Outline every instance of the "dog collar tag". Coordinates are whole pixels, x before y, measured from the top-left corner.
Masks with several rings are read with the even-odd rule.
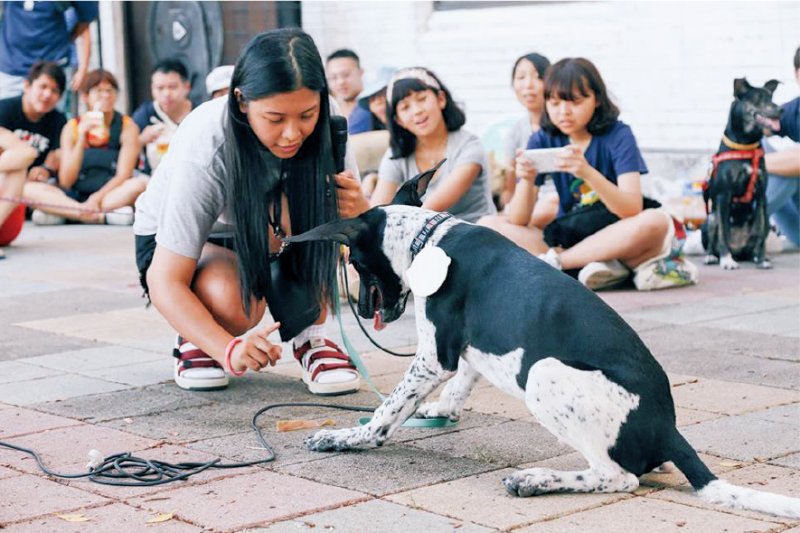
[[[407,282],[413,294],[419,297],[426,297],[432,295],[439,289],[446,279],[449,266],[451,262],[451,258],[440,248],[436,246],[427,246],[418,253],[405,273]]]

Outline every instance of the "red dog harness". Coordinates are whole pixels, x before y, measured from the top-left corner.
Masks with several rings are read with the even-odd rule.
[[[735,197],[731,200],[736,203],[750,203],[753,199],[755,187],[758,177],[758,173],[760,169],[760,162],[764,154],[764,150],[760,147],[760,143],[755,143],[747,145],[743,145],[729,140],[725,135],[722,140],[725,145],[731,149],[730,151],[719,153],[711,157],[713,166],[709,179],[705,184],[704,189],[708,188],[709,184],[716,176],[720,162],[735,160],[747,160],[751,161],[751,172],[745,193],[739,197]],[[708,205],[706,202],[706,209],[708,213]]]

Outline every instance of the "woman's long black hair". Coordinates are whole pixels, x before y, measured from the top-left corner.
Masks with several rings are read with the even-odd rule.
[[[335,173],[330,130],[329,94],[322,61],[317,48],[310,36],[298,29],[279,29],[259,34],[250,41],[237,61],[231,81],[225,127],[226,137],[222,153],[226,171],[226,188],[235,229],[234,236],[244,311],[249,314],[252,296],[258,299],[265,298],[271,281],[269,258],[269,211],[283,193],[287,194],[292,233],[297,234],[338,217],[335,198],[327,177]],[[304,88],[320,93],[320,111],[316,127],[293,158],[285,160],[275,157],[258,140],[240,106],[234,89],[240,90],[242,102],[246,102]],[[316,242],[291,246],[292,267],[298,279],[310,283],[321,301],[331,304],[335,280],[336,246],[330,243]]]
[[[402,77],[404,71],[417,69],[403,69],[395,74],[400,77],[391,85],[391,94],[387,94],[387,126],[390,133],[390,146],[392,154],[392,160],[408,156],[415,152],[417,140],[415,136],[396,122],[396,105],[403,99],[413,92],[431,90],[437,95],[442,91],[445,96],[445,106],[442,112],[447,131],[450,132],[459,130],[466,122],[465,114],[456,104],[450,92],[437,76],[430,70],[422,68],[426,73],[434,79],[440,88],[433,87],[416,77]]]

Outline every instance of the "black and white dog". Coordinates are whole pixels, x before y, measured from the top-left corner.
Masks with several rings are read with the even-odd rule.
[[[728,121],[717,153],[712,159],[713,166],[704,195],[705,201],[714,204],[707,223],[703,228],[703,243],[708,253],[705,259],[705,264],[714,264],[718,262],[723,269],[738,269],[737,260],[752,260],[758,268],[767,269],[772,267],[765,250],[769,227],[766,199],[767,173],[761,141],[764,129],[778,131],[781,108],[772,102],[772,95],[779,82],[771,79],[762,87],[752,87],[745,78],[734,79],[734,99],[730,109]]]
[[[391,206],[373,208],[356,218],[329,223],[289,239],[291,243],[326,239],[350,246],[350,261],[362,277],[358,314],[365,318],[375,318],[376,325],[397,319],[403,312],[409,292],[414,293],[418,342],[417,353],[404,377],[364,427],[320,431],[305,441],[309,450],[338,451],[383,444],[410,416],[459,418],[468,395],[480,375],[505,392],[524,401],[540,423],[562,441],[579,451],[589,464],[588,470],[568,472],[541,468],[524,469],[502,480],[511,495],[530,496],[553,492],[631,492],[639,486],[638,477],[669,461],[674,462],[704,499],[724,505],[799,519],[800,499],[737,487],[716,478],[676,428],[674,405],[667,376],[636,333],[606,303],[575,280],[545,264],[494,231],[417,207],[433,173],[426,173],[402,186]],[[419,405],[441,382],[449,379],[438,401]]]

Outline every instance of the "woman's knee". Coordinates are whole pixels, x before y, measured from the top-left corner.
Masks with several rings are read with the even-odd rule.
[[[478,225],[492,229],[496,231],[500,231],[500,230],[507,220],[504,215],[486,215],[477,220],[477,225]]]
[[[642,241],[656,243],[660,246],[669,229],[670,219],[668,215],[661,211],[656,209],[646,209],[636,216],[637,226],[637,234]]]
[[[265,307],[258,304],[251,306],[251,312],[248,316],[243,309],[241,292],[235,262],[223,260],[209,262],[197,271],[192,286],[193,291],[203,304],[228,331],[233,334],[242,334],[257,323]]]

